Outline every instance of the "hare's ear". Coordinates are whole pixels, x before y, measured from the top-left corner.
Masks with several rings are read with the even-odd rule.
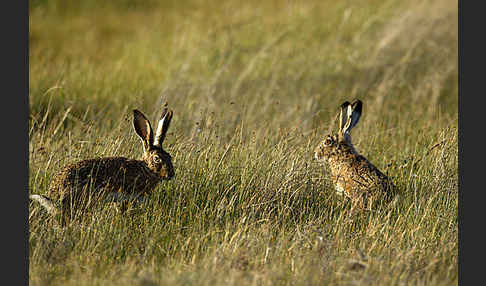
[[[158,126],[156,131],[154,145],[159,146],[161,146],[166,136],[173,115],[173,111],[168,109],[168,103],[166,102],[160,119],[158,123]]]
[[[154,137],[153,136],[153,132],[149,121],[141,112],[137,110],[133,110],[133,114],[134,116],[133,121],[133,125],[135,130],[137,134],[141,139],[143,143],[144,149],[146,152],[149,148],[149,147],[153,146]]]
[[[354,128],[359,121],[360,118],[362,113],[362,101],[360,100],[356,100],[350,105],[348,105],[347,110],[347,114],[348,118],[345,124],[343,129],[343,133],[350,133],[352,128]]]
[[[344,130],[343,132],[346,123],[348,119],[348,106],[351,104],[347,101],[346,101],[340,106],[339,123],[339,133],[344,133]]]

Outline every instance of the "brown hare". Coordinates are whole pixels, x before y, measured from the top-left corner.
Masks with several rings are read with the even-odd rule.
[[[174,173],[171,156],[161,147],[165,138],[174,112],[169,110],[166,103],[154,134],[149,120],[138,110],[133,110],[133,126],[137,135],[141,138],[143,145],[143,155],[142,160],[129,159],[124,157],[108,157],[89,159],[68,165],[55,175],[49,186],[49,196],[37,195],[31,195],[30,199],[37,201],[51,214],[61,214],[63,218],[70,217],[72,211],[85,208],[97,202],[112,201],[122,201],[140,199],[145,194],[150,192],[163,180],[173,179]]]
[[[314,153],[316,159],[320,161],[327,161],[329,165],[331,173],[331,178],[335,186],[337,193],[351,199],[352,205],[361,209],[371,209],[374,202],[380,198],[389,200],[395,187],[389,178],[363,156],[357,153],[352,143],[350,131],[355,127],[359,120],[362,112],[362,103],[359,99],[350,104],[347,100],[340,106],[339,125],[339,129],[337,134],[330,134],[315,148]]]

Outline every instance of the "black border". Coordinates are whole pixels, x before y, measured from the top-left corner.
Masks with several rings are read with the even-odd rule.
[[[0,19],[0,25],[2,32],[1,54],[3,59],[2,63],[2,90],[1,119],[3,131],[2,141],[3,159],[2,175],[4,182],[0,191],[2,195],[1,199],[2,203],[0,214],[3,218],[2,235],[2,257],[3,262],[2,280],[4,284],[19,285],[28,285],[29,262],[28,241],[29,237],[28,216],[28,151],[29,81],[29,55],[28,51],[29,23],[29,1],[12,1],[4,3]]]
[[[480,102],[482,98],[485,87],[484,71],[485,67],[484,55],[486,46],[483,42],[484,36],[482,18],[484,18],[483,9],[470,4],[481,3],[474,1],[465,1],[469,8],[464,9],[464,1],[458,0],[458,50],[459,86],[458,105],[459,109],[458,126],[458,162],[459,188],[458,224],[459,228],[458,237],[458,260],[459,266],[458,281],[460,285],[473,285],[482,280],[484,257],[483,253],[484,245],[482,230],[484,226],[483,219],[484,202],[480,197],[484,188],[481,178],[485,177],[483,162],[481,155],[484,149],[480,133],[475,137],[471,130],[475,128],[477,132],[484,128],[479,125],[485,121],[481,117],[485,113]]]

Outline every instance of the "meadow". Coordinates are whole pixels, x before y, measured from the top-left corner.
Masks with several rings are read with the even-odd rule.
[[[35,202],[29,204],[29,285],[454,285],[458,282],[458,2],[449,0],[281,1],[243,1],[29,0],[29,192],[46,195],[50,180],[62,166],[79,160],[101,156],[141,157],[142,146],[132,127],[131,109],[141,109],[153,122],[166,100],[175,113],[164,147],[172,156],[176,174],[173,180],[161,183],[146,203],[123,214],[108,205],[59,228]],[[338,105],[356,98],[363,100],[363,115],[352,135],[356,149],[392,178],[400,190],[399,200],[369,211],[350,215],[350,203],[335,194],[326,165],[314,161],[313,150],[327,133],[336,130]]]

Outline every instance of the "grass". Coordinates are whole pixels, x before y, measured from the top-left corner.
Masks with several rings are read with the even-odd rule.
[[[29,1],[29,37],[29,192],[45,194],[55,172],[67,163],[98,156],[141,157],[142,147],[131,126],[131,109],[138,108],[154,120],[166,99],[175,112],[164,148],[173,156],[177,176],[171,181],[159,185],[146,204],[124,216],[108,205],[61,229],[39,213],[40,205],[30,204],[29,281],[32,285],[365,285],[456,285],[458,281],[458,165],[457,131],[458,123],[457,2],[451,1],[246,1],[106,1]],[[335,129],[337,108],[343,100],[363,99],[364,113],[352,136],[357,149],[389,176],[401,190],[399,202],[350,217],[350,204],[336,196],[328,176],[328,168],[313,161],[313,150],[326,133]]]

